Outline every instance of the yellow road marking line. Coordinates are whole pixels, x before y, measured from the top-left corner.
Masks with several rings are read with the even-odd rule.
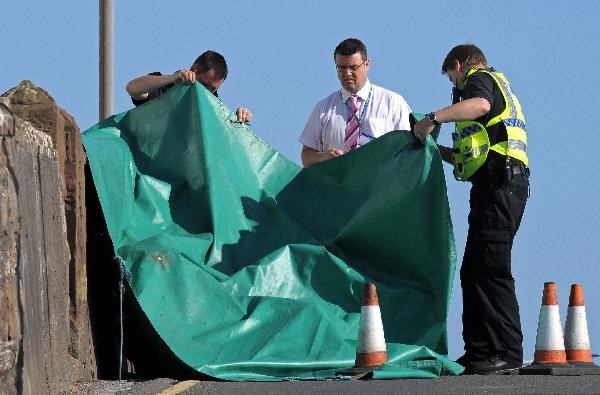
[[[179,383],[157,394],[158,395],[175,395],[180,393],[200,382],[201,381],[195,380],[188,380],[180,382]]]

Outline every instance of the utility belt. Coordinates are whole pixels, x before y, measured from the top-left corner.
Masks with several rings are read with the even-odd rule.
[[[529,168],[525,166],[522,162],[518,161],[520,163],[509,163],[504,165],[507,169],[508,173],[512,174],[513,175],[524,175],[528,177],[529,177],[530,173],[530,172]]]
[[[530,173],[530,169],[519,160],[511,157],[506,158],[505,156],[495,155],[495,158],[491,158],[492,154],[487,160],[476,172],[470,179],[473,185],[477,185],[486,184],[497,187],[507,186],[516,176],[529,179]]]

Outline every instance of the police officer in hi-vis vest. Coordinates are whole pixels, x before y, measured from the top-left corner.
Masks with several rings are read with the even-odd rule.
[[[527,141],[525,119],[519,102],[505,76],[489,66],[483,52],[474,45],[458,45],[449,52],[442,65],[442,73],[447,75],[454,87],[452,105],[429,114],[414,126],[414,135],[423,141],[437,124],[455,122],[455,130],[452,134],[453,148],[438,146],[443,160],[454,165],[454,176],[459,180],[471,182],[469,228],[460,274],[463,297],[463,336],[466,353],[456,361],[466,367],[465,372],[475,374],[497,374],[520,368],[523,362],[522,337],[519,310],[511,268],[511,251],[515,235],[519,227],[529,193],[529,171],[526,151]]]

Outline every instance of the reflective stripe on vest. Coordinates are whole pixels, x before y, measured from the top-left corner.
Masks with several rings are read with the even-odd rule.
[[[499,87],[506,104],[506,107],[501,114],[489,120],[485,126],[475,121],[464,121],[456,123],[455,131],[452,135],[453,143],[454,176],[459,180],[467,181],[485,162],[488,152],[492,150],[504,156],[508,156],[518,159],[528,166],[528,159],[526,154],[527,138],[525,127],[525,121],[518,98],[512,93],[508,82],[502,73],[483,69],[470,69],[465,78],[477,72],[484,72],[491,76]],[[490,146],[489,136],[486,129],[500,122],[504,123],[507,133],[507,141],[499,142]]]

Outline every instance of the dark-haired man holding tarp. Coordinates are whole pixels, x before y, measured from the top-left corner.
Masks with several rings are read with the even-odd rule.
[[[126,87],[127,93],[131,96],[133,104],[137,106],[157,98],[178,83],[193,83],[197,81],[205,88],[214,95],[218,97],[217,91],[226,79],[228,72],[227,64],[225,59],[220,53],[208,50],[198,56],[189,69],[181,69],[169,75],[164,75],[159,72],[154,72],[147,75],[141,76],[129,81]],[[241,107],[236,110],[237,120],[243,123],[251,121],[252,117],[252,112],[247,108]]]

